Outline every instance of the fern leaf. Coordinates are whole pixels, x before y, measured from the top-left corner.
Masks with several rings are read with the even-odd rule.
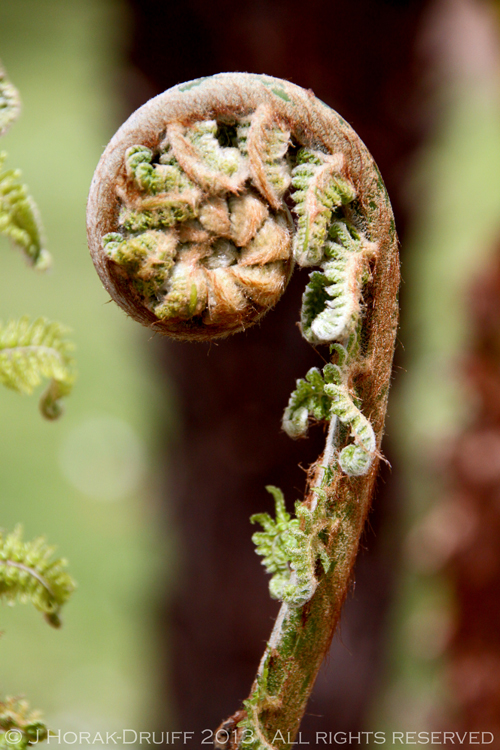
[[[5,536],[0,531],[0,597],[11,603],[17,601],[24,602],[31,601],[38,610],[44,613],[46,619],[53,627],[60,627],[61,623],[59,616],[61,607],[67,600],[75,587],[74,581],[65,570],[66,560],[53,558],[54,548],[47,545],[42,536],[30,542],[22,541],[22,528],[18,525],[13,532]]]
[[[41,715],[39,711],[31,710],[27,701],[18,698],[8,697],[0,703],[0,750],[22,750],[46,739],[48,735],[47,727],[41,720]]]
[[[183,172],[170,150],[161,154],[159,164],[153,162],[153,152],[148,148],[138,144],[127,149],[125,156],[125,162],[128,178],[141,192],[140,197],[131,195],[130,187],[120,188],[118,192],[124,204],[120,212],[119,223],[125,230],[132,232],[141,232],[149,229],[170,227],[176,223],[185,221],[196,216],[196,208],[200,195],[199,191]]]
[[[272,598],[287,602],[292,607],[301,606],[311,598],[318,584],[316,573],[317,562],[320,561],[326,573],[331,563],[321,533],[329,546],[338,528],[338,521],[326,517],[324,510],[326,496],[318,490],[318,502],[315,508],[311,509],[300,503],[296,504],[296,517],[292,518],[286,511],[282,491],[275,487],[269,486],[265,488],[274,496],[276,512],[275,522],[267,513],[252,515],[250,522],[259,523],[264,531],[253,534],[252,540],[256,547],[256,553],[264,558],[261,562],[272,577],[269,583],[269,590]]]
[[[21,170],[2,170],[6,156],[6,152],[0,152],[0,234],[4,234],[17,246],[22,250],[29,263],[39,270],[45,270],[50,266],[51,256],[43,246],[43,231],[37,206],[29,194],[26,186],[21,181]]]
[[[216,120],[208,120],[195,123],[190,127],[186,128],[176,123],[171,123],[167,128],[167,139],[171,145],[174,156],[188,177],[206,191],[216,193],[227,191],[234,193],[238,193],[248,176],[248,171],[246,160],[236,147],[222,147],[217,139],[218,128]]]
[[[260,105],[249,120],[249,128],[242,122],[237,128],[237,141],[241,151],[249,160],[250,173],[254,183],[260,192],[268,201],[273,209],[280,210],[282,197],[291,183],[291,168],[286,156],[290,142],[290,132],[283,124],[276,121],[270,108],[266,105]]]
[[[20,101],[18,91],[8,79],[3,68],[0,63],[0,137],[4,134],[18,117],[20,110]]]
[[[309,414],[319,421],[329,419],[331,409],[331,398],[325,394],[325,382],[330,382],[335,379],[336,367],[328,363],[324,369],[325,381],[319,369],[314,367],[309,370],[305,378],[296,380],[296,388],[291,394],[288,405],[284,413],[282,424],[283,429],[290,437],[295,438],[305,435],[308,427]]]
[[[256,553],[263,558],[262,563],[268,573],[272,575],[269,587],[271,597],[282,601],[284,592],[289,585],[291,576],[290,557],[284,546],[284,541],[288,532],[298,526],[298,520],[292,518],[286,511],[283,494],[279,488],[270,485],[265,488],[273,495],[275,504],[276,520],[266,513],[253,514],[250,519],[251,523],[259,523],[264,531],[253,533],[252,540],[256,547]]]
[[[337,416],[342,423],[351,427],[351,437],[355,439],[355,444],[350,444],[343,449],[339,456],[339,463],[344,473],[350,476],[362,476],[368,472],[374,459],[376,448],[376,439],[372,425],[354,403],[345,386],[331,383],[325,385],[325,392],[332,400],[331,410],[332,416]]]
[[[315,271],[311,275],[303,296],[301,315],[301,329],[304,336],[310,343],[317,344],[335,341],[346,341],[356,328],[361,311],[362,286],[366,279],[366,263],[371,247],[353,227],[348,227],[345,222],[335,221],[330,225],[329,236],[336,241],[326,240],[323,249],[326,260],[321,265],[322,272]]]
[[[342,162],[339,155],[328,155],[302,148],[297,157],[297,164],[292,173],[292,186],[298,189],[291,195],[296,205],[294,210],[298,217],[298,228],[294,240],[294,258],[302,266],[319,265],[324,259],[324,245],[328,237],[328,230],[335,209],[354,200],[356,194],[352,185],[340,173]]]
[[[73,364],[70,352],[73,348],[72,344],[65,339],[66,329],[56,322],[51,322],[42,317],[30,323],[29,317],[25,316],[17,321],[11,321],[5,326],[0,326],[0,380],[5,386],[22,393],[32,394],[34,388],[40,384],[43,378],[50,378],[50,382],[40,401],[40,408],[44,416],[49,419],[56,419],[62,412],[60,400],[70,392],[74,381]]]

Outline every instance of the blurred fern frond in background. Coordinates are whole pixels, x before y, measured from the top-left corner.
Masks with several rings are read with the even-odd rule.
[[[58,323],[41,317],[32,322],[26,315],[16,321],[11,320],[5,326],[0,324],[0,381],[7,387],[22,393],[30,393],[45,377],[51,380],[40,400],[41,413],[48,419],[55,419],[63,412],[59,400],[70,392],[74,378],[71,355],[72,344],[65,339],[66,329]],[[47,545],[43,536],[28,542],[22,541],[22,528],[18,525],[12,533],[4,534],[0,531],[0,599],[12,605],[17,601],[30,602],[42,613],[49,624],[57,628],[61,626],[60,610],[76,586],[66,570],[66,560],[54,557],[54,548]],[[7,153],[0,151],[0,233],[8,237],[24,254],[30,265],[45,271],[51,263],[50,255],[43,247],[43,231],[37,207],[21,179],[21,170],[2,170]],[[20,750],[47,738],[48,733],[37,712],[32,712],[25,701],[7,697],[0,705],[0,748]],[[4,134],[20,113],[20,101],[16,88],[10,83],[0,64],[0,135]]]
[[[22,540],[22,528],[18,525],[13,532],[5,535],[0,532],[0,597],[10,603],[31,601],[38,610],[44,613],[46,619],[53,627],[60,627],[61,623],[59,616],[60,609],[75,588],[75,583],[66,571],[66,560],[53,557],[55,548],[47,545],[43,537],[39,537],[32,541],[26,542]]]
[[[58,323],[39,318],[32,323],[24,316],[17,321],[9,321],[6,326],[0,325],[0,382],[18,392],[31,394],[44,377],[51,380],[40,401],[40,409],[44,417],[53,420],[62,414],[60,399],[70,392],[74,379],[72,360],[69,353],[73,347],[65,338],[66,329]],[[20,170],[1,170],[6,157],[6,152],[0,152],[0,233],[8,237],[24,254],[30,264],[39,270],[47,270],[51,264],[50,254],[43,246],[43,231],[37,206],[29,194],[27,186],[22,183]],[[7,78],[0,63],[0,135],[4,134],[17,117],[20,110],[20,99],[16,89]]]
[[[41,720],[40,712],[31,710],[27,701],[16,698],[9,697],[0,703],[0,750],[23,750],[27,747],[46,739],[49,731]]]
[[[4,134],[18,117],[20,110],[20,101],[18,91],[8,79],[1,64],[0,65],[0,136]]]
[[[37,206],[29,194],[27,186],[21,182],[21,171],[17,169],[1,170],[7,155],[5,152],[0,152],[0,233],[5,235],[18,247],[22,250],[30,265],[40,270],[45,270],[51,265],[51,256],[43,246],[43,232]]]
[[[72,367],[73,361],[70,355],[73,346],[65,337],[66,329],[57,322],[51,322],[44,318],[39,318],[31,323],[27,316],[23,316],[20,320],[8,322],[5,326],[0,325],[0,381],[6,386],[19,392],[30,394],[41,381],[43,376],[52,380],[40,400],[40,408],[44,416],[49,419],[57,418],[61,412],[59,400],[71,390],[74,378]]]

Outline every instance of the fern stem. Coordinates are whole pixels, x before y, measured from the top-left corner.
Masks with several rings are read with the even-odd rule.
[[[334,465],[335,457],[335,452],[338,445],[339,435],[339,422],[338,417],[333,416],[329,422],[327,435],[325,443],[325,448],[322,456],[320,465],[317,469],[314,481],[314,487],[322,487],[324,482],[327,470]],[[313,493],[310,506],[313,511],[316,508],[318,500],[317,494]]]

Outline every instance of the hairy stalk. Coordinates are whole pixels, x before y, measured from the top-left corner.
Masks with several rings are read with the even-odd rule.
[[[248,699],[219,729],[215,740],[218,748],[291,748],[321,662],[329,647],[349,585],[363,527],[369,509],[380,454],[397,320],[398,258],[393,216],[383,181],[366,147],[342,118],[308,92],[276,78],[247,74],[223,74],[177,86],[147,103],[126,122],[110,142],[95,173],[88,204],[88,240],[94,263],[107,291],[128,314],[154,330],[184,340],[203,340],[225,336],[256,323],[280,298],[295,264],[312,267],[301,310],[301,333],[313,346],[329,345],[331,361],[300,378],[283,416],[283,429],[294,439],[305,435],[310,419],[329,423],[325,451],[310,469],[306,497],[295,505],[295,518],[287,514],[281,491],[269,487],[276,504],[276,520],[261,512],[250,519],[264,527],[253,538],[270,578],[270,594],[283,603]]]

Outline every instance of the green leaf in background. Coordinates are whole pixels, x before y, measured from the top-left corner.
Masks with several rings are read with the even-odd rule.
[[[74,378],[70,353],[74,346],[64,338],[67,330],[59,323],[40,318],[31,323],[27,316],[23,316],[19,321],[11,321],[5,326],[0,326],[0,381],[6,386],[19,392],[30,394],[43,378],[50,378],[51,382],[41,398],[40,407],[43,415],[49,419],[55,419],[62,413],[60,399],[70,392]]]
[[[30,264],[41,270],[45,270],[51,265],[51,257],[47,250],[43,247],[42,228],[37,206],[29,194],[26,186],[21,181],[21,170],[1,170],[6,157],[6,152],[0,152],[0,233],[6,236],[23,251]]]
[[[43,612],[48,623],[57,628],[61,625],[59,614],[61,608],[75,588],[75,583],[65,570],[66,560],[52,557],[55,548],[47,545],[43,536],[29,542],[22,541],[22,527],[18,525],[13,532],[5,536],[0,531],[0,597],[9,602],[19,601],[23,603],[30,601],[39,611]]]
[[[0,750],[23,750],[27,747],[46,739],[48,735],[48,730],[41,720],[40,712],[31,710],[27,701],[9,697],[0,703]]]
[[[4,69],[0,63],[0,136],[3,135],[17,118],[20,110],[20,102],[17,90],[10,82],[7,78]]]

